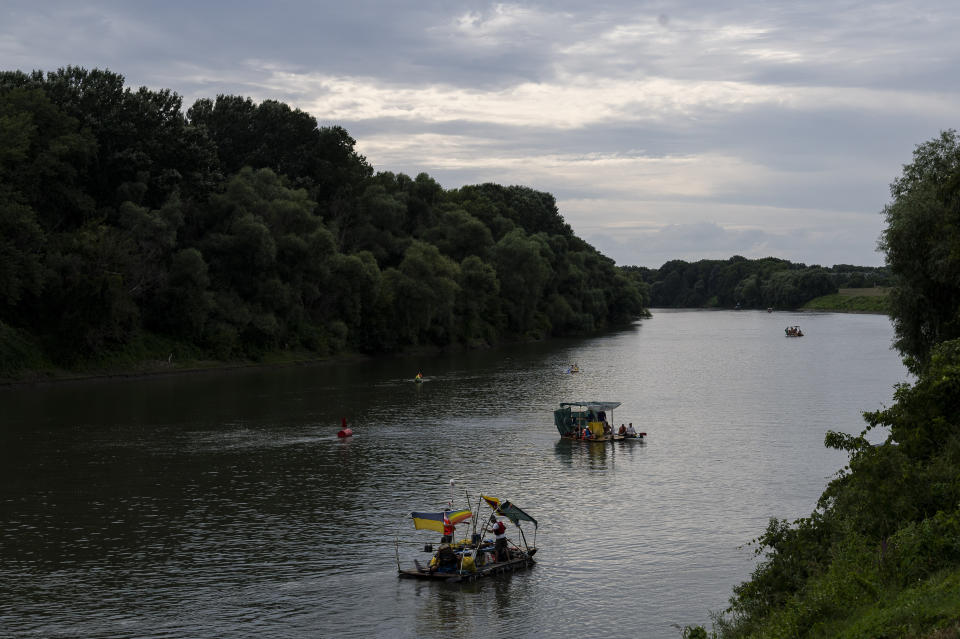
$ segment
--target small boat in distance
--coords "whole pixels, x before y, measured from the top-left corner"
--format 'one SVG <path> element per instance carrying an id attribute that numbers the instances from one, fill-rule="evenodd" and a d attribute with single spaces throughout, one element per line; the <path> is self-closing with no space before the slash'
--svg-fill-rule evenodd
<path id="1" fill-rule="evenodd" d="M 567 373 L 572 374 L 581 372 L 577 363 L 574 363 L 569 366 L 567 370 Z"/>
<path id="2" fill-rule="evenodd" d="M 802 337 L 803 333 L 799 326 L 788 326 L 785 330 L 786 337 Z"/>
<path id="3" fill-rule="evenodd" d="M 423 383 L 423 377 L 422 373 L 418 371 L 413 381 L 416 383 Z"/>

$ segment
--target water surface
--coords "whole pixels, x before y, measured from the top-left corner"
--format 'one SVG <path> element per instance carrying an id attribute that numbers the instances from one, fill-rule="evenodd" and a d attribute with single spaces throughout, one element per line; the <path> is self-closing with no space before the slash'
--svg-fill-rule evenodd
<path id="1" fill-rule="evenodd" d="M 769 519 L 805 516 L 846 457 L 822 446 L 827 429 L 858 433 L 864 426 L 860 413 L 891 404 L 893 385 L 908 378 L 891 344 L 892 329 L 886 316 L 713 311 L 656 311 L 654 317 L 625 330 L 592 339 L 555 341 L 463 354 L 108 382 L 103 381 L 0 390 L 0 637 L 678 637 L 683 624 L 709 623 L 709 612 L 724 609 L 733 586 L 747 578 L 755 562 L 748 541 L 762 532 Z M 539 520 L 537 567 L 475 584 L 425 584 L 396 578 L 395 537 L 404 561 L 427 557 L 419 549 L 437 535 L 411 529 L 408 512 L 441 508 L 449 498 L 452 477 L 459 506 L 483 493 L 511 499 Z M 630 422 L 649 435 L 645 443 L 587 444 L 559 441 L 551 413 L 560 401 L 621 400 L 612 422 Z M 357 434 L 345 442 L 334 437 L 343 416 Z M 801 324 L 805 338 L 784 338 L 784 326 Z M 418 368 L 428 381 L 411 382 Z M 564 373 L 574 361 L 582 373 Z"/>

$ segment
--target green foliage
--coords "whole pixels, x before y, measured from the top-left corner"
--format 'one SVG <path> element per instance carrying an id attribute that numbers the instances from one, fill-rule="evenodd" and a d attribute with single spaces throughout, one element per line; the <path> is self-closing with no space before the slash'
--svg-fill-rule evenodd
<path id="1" fill-rule="evenodd" d="M 702 626 L 696 626 L 694 627 L 688 626 L 683 629 L 682 635 L 683 639 L 708 639 L 707 631 Z"/>
<path id="2" fill-rule="evenodd" d="M 281 351 L 326 355 L 346 348 L 375 353 L 417 346 L 450 347 L 492 345 L 505 339 L 585 333 L 644 316 L 649 287 L 572 234 L 551 195 L 520 186 L 478 185 L 447 191 L 428 175 L 376 174 L 355 149 L 355 142 L 341 127 L 319 127 L 313 116 L 276 101 L 227 96 L 199 100 L 183 115 L 181 98 L 170 90 L 128 89 L 121 74 L 68 66 L 51 73 L 0 72 L 0 319 L 8 329 L 7 368 L 21 370 L 45 359 L 76 368 L 154 357 L 143 343 L 145 334 L 214 360 L 277 358 Z"/>
<path id="3" fill-rule="evenodd" d="M 17 377 L 26 371 L 39 370 L 48 366 L 40 346 L 36 344 L 30 335 L 24 331 L 12 327 L 0 321 L 0 377 L 13 378 Z"/>
<path id="4" fill-rule="evenodd" d="M 884 209 L 887 225 L 879 244 L 896 279 L 896 285 L 890 295 L 890 312 L 896 332 L 896 346 L 903 353 L 912 372 L 917 373 L 927 364 L 931 349 L 939 342 L 960 336 L 960 226 L 957 221 L 960 214 L 960 144 L 955 130 L 947 130 L 936 138 L 918 146 L 914 151 L 912 163 L 904 166 L 902 175 L 891 184 L 892 202 Z"/>
<path id="5" fill-rule="evenodd" d="M 838 293 L 815 298 L 802 305 L 803 310 L 814 310 L 844 312 L 886 314 L 889 308 L 887 296 L 869 295 L 846 295 Z"/>
<path id="6" fill-rule="evenodd" d="M 775 258 L 748 260 L 738 255 L 726 260 L 703 260 L 693 263 L 677 260 L 669 261 L 656 270 L 637 267 L 624 268 L 650 285 L 650 306 L 673 308 L 691 307 L 752 308 L 798 308 L 818 297 L 836 293 L 839 286 L 865 286 L 887 281 L 889 276 L 884 269 L 839 265 L 829 268 L 799 264 Z"/>
<path id="7" fill-rule="evenodd" d="M 525 327 L 531 327 L 537 301 L 542 295 L 549 276 L 549 262 L 542 253 L 543 245 L 535 239 L 530 237 L 521 229 L 515 229 L 498 242 L 495 249 L 495 265 L 502 295 L 507 302 L 506 311 L 509 328 L 520 333 Z"/>

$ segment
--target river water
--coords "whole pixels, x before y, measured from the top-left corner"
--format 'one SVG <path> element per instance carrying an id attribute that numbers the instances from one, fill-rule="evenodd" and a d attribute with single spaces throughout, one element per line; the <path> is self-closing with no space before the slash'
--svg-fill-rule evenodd
<path id="1" fill-rule="evenodd" d="M 23 637 L 678 637 L 684 624 L 709 624 L 711 612 L 725 608 L 733 586 L 747 578 L 756 562 L 748 542 L 763 531 L 770 517 L 791 519 L 809 514 L 826 483 L 845 463 L 845 455 L 822 447 L 826 430 L 861 431 L 861 412 L 891 404 L 894 384 L 910 380 L 893 350 L 891 324 L 885 316 L 868 315 L 662 310 L 632 328 L 589 339 L 556 341 L 448 356 L 412 357 L 299 367 L 0 389 L 0 636 Z M 471 584 L 426 583 L 397 579 L 394 540 L 399 536 L 403 563 L 427 557 L 421 548 L 439 535 L 412 529 L 410 510 L 440 510 L 450 497 L 450 478 L 458 507 L 482 493 L 512 500 L 537 519 L 538 564 L 530 570 Z M 621 401 L 611 418 L 649 433 L 645 443 L 587 444 L 560 441 L 551 416 L 560 401 Z M 343 416 L 356 433 L 350 441 L 334 437 Z M 783 328 L 801 324 L 805 338 L 785 338 Z M 415 385 L 411 378 L 420 368 L 427 382 Z M 575 361 L 582 373 L 564 372 Z"/>

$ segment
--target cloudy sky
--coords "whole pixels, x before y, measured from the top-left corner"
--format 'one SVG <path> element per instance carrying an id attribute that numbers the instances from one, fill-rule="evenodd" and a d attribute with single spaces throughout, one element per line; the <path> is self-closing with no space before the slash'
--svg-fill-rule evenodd
<path id="1" fill-rule="evenodd" d="M 430 175 L 447 188 L 486 182 L 523 185 L 552 193 L 573 230 L 618 263 L 658 267 L 666 260 L 774 256 L 809 264 L 881 265 L 884 257 L 875 251 L 891 182 L 910 159 L 915 146 L 960 123 L 960 10 L 954 0 L 890 2 L 796 0 L 656 2 L 629 1 L 471 2 L 430 0 L 246 1 L 137 2 L 2 0 L 0 7 L 0 70 L 51 70 L 68 65 L 109 69 L 125 76 L 128 85 L 173 89 L 189 107 L 195 99 L 223 93 L 283 101 L 313 114 L 321 125 L 344 125 L 375 170 Z"/>

